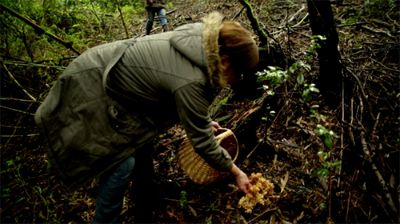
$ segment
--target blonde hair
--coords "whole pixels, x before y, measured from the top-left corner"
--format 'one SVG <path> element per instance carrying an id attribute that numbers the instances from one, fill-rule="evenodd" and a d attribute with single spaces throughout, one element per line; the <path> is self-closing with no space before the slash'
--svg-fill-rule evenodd
<path id="1" fill-rule="evenodd" d="M 254 70 L 257 65 L 259 61 L 259 56 L 258 47 L 255 41 L 252 37 L 250 32 L 239 24 L 238 22 L 228 21 L 224 21 L 221 28 L 219 32 L 219 41 L 220 49 L 219 54 L 228 56 L 232 67 L 235 71 L 240 73 L 248 71 L 249 72 Z"/>

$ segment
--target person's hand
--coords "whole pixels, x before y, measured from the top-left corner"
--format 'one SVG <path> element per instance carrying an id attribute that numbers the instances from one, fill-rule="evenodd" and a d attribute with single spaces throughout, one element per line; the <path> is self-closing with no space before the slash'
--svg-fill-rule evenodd
<path id="1" fill-rule="evenodd" d="M 247 194 L 251 185 L 250 181 L 247 175 L 234 164 L 233 165 L 231 171 L 235 176 L 236 181 L 238 188 L 242 191 Z"/>
<path id="2" fill-rule="evenodd" d="M 214 132 L 218 131 L 217 130 L 222 128 L 219 124 L 219 123 L 215 121 L 211 121 L 211 125 L 213 129 Z"/>
<path id="3" fill-rule="evenodd" d="M 239 189 L 243 192 L 247 194 L 249 191 L 251 185 L 247 175 L 244 173 L 240 174 L 236 176 L 236 181 Z"/>

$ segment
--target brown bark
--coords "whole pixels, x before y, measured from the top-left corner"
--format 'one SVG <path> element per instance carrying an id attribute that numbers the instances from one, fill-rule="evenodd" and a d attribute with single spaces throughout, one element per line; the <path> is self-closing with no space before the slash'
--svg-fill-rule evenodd
<path id="1" fill-rule="evenodd" d="M 322 0 L 307 0 L 308 9 L 312 32 L 313 35 L 319 35 L 323 36 L 327 39 L 323 41 L 318 41 L 320 47 L 317 51 L 319 60 L 320 70 L 319 84 L 321 92 L 325 97 L 328 104 L 335 106 L 339 104 L 342 81 L 342 66 L 339 59 L 340 57 L 338 50 L 338 36 L 335 25 L 330 1 Z"/>

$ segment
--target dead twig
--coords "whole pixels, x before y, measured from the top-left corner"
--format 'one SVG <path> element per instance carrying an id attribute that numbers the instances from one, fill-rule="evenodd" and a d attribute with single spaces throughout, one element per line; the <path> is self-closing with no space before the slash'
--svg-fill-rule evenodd
<path id="1" fill-rule="evenodd" d="M 374 136 L 376 132 L 376 130 L 380 116 L 380 112 L 379 112 L 375 120 L 375 123 L 371 132 L 371 136 Z"/>
<path id="2" fill-rule="evenodd" d="M 305 4 L 302 4 L 301 8 L 295 13 L 292 15 L 290 19 L 288 19 L 287 23 L 289 23 L 293 21 L 302 11 L 306 9 L 306 8 Z M 303 21 L 305 17 L 301 20 L 301 22 Z M 306 17 L 308 14 L 309 13 L 306 13 Z"/>
<path id="3" fill-rule="evenodd" d="M 244 6 L 242 7 L 246 8 L 246 13 L 254 30 L 258 35 L 262 46 L 268 46 L 268 42 L 267 33 L 264 29 L 262 29 L 258 20 L 254 14 L 253 10 L 248 0 L 240 0 L 238 1 Z"/>
<path id="4" fill-rule="evenodd" d="M 370 119 L 375 119 L 375 117 L 372 112 L 372 108 L 370 104 L 369 105 L 368 97 L 365 92 L 364 89 L 364 88 L 360 80 L 357 76 L 356 74 L 355 74 L 346 67 L 347 68 L 345 68 L 348 73 L 352 75 L 352 76 L 356 81 L 360 89 L 362 98 L 365 103 L 367 103 L 369 116 L 372 118 Z"/>
<path id="5" fill-rule="evenodd" d="M 121 8 L 120 1 L 118 0 L 116 1 L 117 5 L 117 8 L 120 15 L 121 21 L 125 31 L 126 36 L 127 40 L 129 38 L 129 34 L 124 18 Z"/>
<path id="6" fill-rule="evenodd" d="M 362 28 L 370 32 L 379 34 L 383 34 L 391 38 L 396 38 L 392 35 L 391 35 L 389 31 L 380 30 L 374 29 L 365 25 L 361 25 Z"/>
<path id="7" fill-rule="evenodd" d="M 373 58 L 370 58 L 372 61 L 380 65 L 381 66 L 380 69 L 382 69 L 382 68 L 394 73 L 398 75 L 400 74 L 400 70 L 392 68 L 389 67 L 378 61 Z"/>
<path id="8" fill-rule="evenodd" d="M 277 209 L 275 208 L 269 208 L 267 209 L 252 219 L 247 223 L 252 223 L 264 215 L 269 212 L 274 211 Z"/>
<path id="9" fill-rule="evenodd" d="M 8 107 L 1 105 L 0 104 L 0 108 L 2 108 L 12 111 L 20 113 L 27 115 L 28 115 L 35 116 L 33 115 L 35 114 L 24 111 Z"/>
<path id="10" fill-rule="evenodd" d="M 7 138 L 22 137 L 35 137 L 41 135 L 38 133 L 31 133 L 33 134 L 28 134 L 22 135 L 24 134 L 18 135 L 0 135 L 0 138 Z"/>
<path id="11" fill-rule="evenodd" d="M 7 65 L 19 66 L 34 67 L 35 67 L 54 68 L 62 71 L 67 67 L 63 66 L 59 66 L 53 65 L 41 64 L 39 64 L 44 62 L 35 62 L 37 63 L 27 62 L 25 63 L 13 61 L 3 61 L 4 64 Z"/>
<path id="12" fill-rule="evenodd" d="M 12 101 L 25 102 L 30 103 L 34 102 L 35 103 L 39 103 L 38 101 L 34 100 L 21 99 L 15 98 L 6 98 L 0 97 L 0 102 L 1 100 L 6 101 Z"/>
<path id="13" fill-rule="evenodd" d="M 18 81 L 12 74 L 8 69 L 6 65 L 3 63 L 1 63 L 3 67 L 7 72 L 7 73 L 13 82 L 14 81 L 17 85 L 17 86 L 21 88 L 24 93 L 31 99 L 36 102 L 37 101 L 36 98 L 31 95 Z"/>
<path id="14" fill-rule="evenodd" d="M 248 153 L 248 156 L 247 154 L 246 159 L 248 159 L 260 145 L 262 141 L 259 141 L 255 147 L 249 152 L 251 153 Z"/>
<path id="15" fill-rule="evenodd" d="M 370 151 L 369 151 L 367 142 L 365 138 L 365 132 L 363 131 L 362 130 L 360 135 L 361 141 L 361 147 L 365 155 L 365 159 L 370 163 L 371 167 L 381 186 L 385 196 L 387 200 L 387 203 L 392 211 L 396 214 L 398 212 L 391 195 L 387 186 L 386 182 L 383 177 L 379 170 L 375 164 L 372 160 Z"/>

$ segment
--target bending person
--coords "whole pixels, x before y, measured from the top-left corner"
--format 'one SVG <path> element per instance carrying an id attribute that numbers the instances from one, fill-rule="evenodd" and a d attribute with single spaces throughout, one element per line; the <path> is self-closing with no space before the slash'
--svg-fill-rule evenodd
<path id="1" fill-rule="evenodd" d="M 136 221 L 151 221 L 152 201 L 148 198 L 139 198 L 153 193 L 144 193 L 154 188 L 151 178 L 153 174 L 152 145 L 158 134 L 179 122 L 184 128 L 188 137 L 197 153 L 216 169 L 229 172 L 233 175 L 240 190 L 246 193 L 250 185 L 247 175 L 235 165 L 227 151 L 218 144 L 214 137 L 213 128 L 217 124 L 210 119 L 208 108 L 221 89 L 229 84 L 233 89 L 239 88 L 245 72 L 253 70 L 259 62 L 258 48 L 249 31 L 236 22 L 224 21 L 221 14 L 214 12 L 203 18 L 201 23 L 186 24 L 173 31 L 134 39 L 124 40 L 98 46 L 88 50 L 73 61 L 61 75 L 36 113 L 35 120 L 49 142 L 49 160 L 56 169 L 66 184 L 71 187 L 80 186 L 95 177 L 99 177 L 99 193 L 96 203 L 95 223 L 120 222 L 120 214 L 124 195 L 131 175 L 134 174 L 134 184 L 138 197 L 135 202 L 137 212 Z"/>

